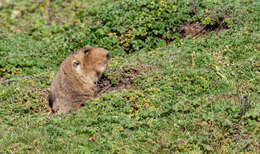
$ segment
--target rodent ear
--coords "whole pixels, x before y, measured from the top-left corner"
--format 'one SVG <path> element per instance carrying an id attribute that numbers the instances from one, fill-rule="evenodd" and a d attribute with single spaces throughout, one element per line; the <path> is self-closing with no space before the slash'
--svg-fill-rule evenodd
<path id="1" fill-rule="evenodd" d="M 87 45 L 83 48 L 83 50 L 84 54 L 88 54 L 92 48 L 91 46 Z"/>
<path id="2" fill-rule="evenodd" d="M 80 63 L 78 60 L 74 60 L 73 63 L 73 67 L 77 67 Z"/>

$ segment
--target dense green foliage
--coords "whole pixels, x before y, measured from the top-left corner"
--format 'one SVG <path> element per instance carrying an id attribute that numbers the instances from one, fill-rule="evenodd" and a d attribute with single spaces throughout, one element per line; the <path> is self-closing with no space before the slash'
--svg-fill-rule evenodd
<path id="1" fill-rule="evenodd" d="M 42 0 L 31 3 L 20 1 L 13 4 L 3 6 L 0 16 L 3 22 L 0 25 L 5 30 L 21 33 L 23 35 L 9 36 L 13 34 L 5 34 L 0 36 L 0 55 L 4 55 L 4 59 L 0 64 L 0 77 L 4 74 L 19 74 L 19 72 L 27 72 L 29 75 L 35 73 L 38 68 L 47 69 L 49 65 L 59 63 L 70 52 L 87 44 L 104 47 L 112 51 L 112 55 L 123 55 L 130 52 L 140 51 L 142 49 L 149 50 L 164 46 L 173 41 L 180 42 L 180 26 L 184 23 L 200 22 L 205 26 L 224 20 L 228 22 L 232 27 L 233 18 L 224 18 L 227 14 L 232 15 L 231 12 L 235 6 L 221 2 L 207 1 L 194 1 L 190 0 L 186 1 L 160 0 L 143 0 L 135 1 L 131 0 L 123 1 L 100 1 L 96 3 L 91 2 L 77 1 L 68 2 L 58 1 L 49 2 L 49 1 Z M 28 50 L 25 55 L 16 54 L 22 50 Z M 33 40 L 26 44 L 20 44 L 25 40 Z M 31 46 L 31 44 L 36 44 L 39 43 L 38 48 Z M 7 49 L 6 46 L 9 42 L 13 42 Z M 26 56 L 34 57 L 28 61 Z M 17 48 L 11 49 L 16 44 Z M 112 2 L 106 5 L 105 2 Z M 53 61 L 58 58 L 58 61 Z"/>
<path id="2" fill-rule="evenodd" d="M 0 8 L 0 139 L 0 153 L 77 153 L 100 152 L 131 153 L 171 153 L 175 152 L 215 153 L 260 152 L 260 98 L 259 94 L 260 38 L 259 34 L 260 17 L 259 2 L 255 0 L 242 1 L 238 0 L 226 1 L 222 0 L 184 1 L 171 0 L 137 1 L 119 1 L 105 0 L 87 3 L 83 0 L 67 1 L 47 1 L 41 0 L 34 3 L 23 0 L 12 4 L 4 3 Z M 59 116 L 50 114 L 46 107 L 48 90 L 52 79 L 60 63 L 65 57 L 85 44 L 108 48 L 112 53 L 112 59 L 105 75 L 114 83 L 119 83 L 123 80 L 130 80 L 128 89 L 112 91 L 90 100 L 79 111 Z M 179 26 L 186 22 L 198 21 L 204 26 L 216 24 L 220 20 L 224 20 L 229 28 L 221 30 L 217 33 L 212 32 L 197 38 L 189 36 L 182 38 L 178 30 Z M 121 39 L 121 34 L 126 39 Z M 131 52 L 127 55 L 124 51 Z M 192 10 L 196 5 L 196 11 Z M 161 12 L 161 18 L 157 16 Z"/>
<path id="3" fill-rule="evenodd" d="M 229 6 L 225 6 L 225 4 L 211 1 L 195 1 L 157 0 L 127 0 L 125 1 L 116 3 L 111 6 L 105 8 L 100 11 L 94 16 L 95 26 L 91 27 L 89 33 L 94 32 L 95 37 L 89 37 L 90 41 L 93 40 L 97 43 L 109 47 L 117 47 L 126 52 L 134 52 L 144 48 L 145 49 L 153 49 L 164 46 L 172 41 L 180 38 L 179 32 L 178 30 L 181 24 L 188 22 L 202 21 L 203 25 L 214 24 L 217 19 L 222 17 L 222 15 L 233 8 Z M 220 8 L 226 11 L 215 14 L 214 19 L 210 16 L 214 10 L 218 10 Z"/>

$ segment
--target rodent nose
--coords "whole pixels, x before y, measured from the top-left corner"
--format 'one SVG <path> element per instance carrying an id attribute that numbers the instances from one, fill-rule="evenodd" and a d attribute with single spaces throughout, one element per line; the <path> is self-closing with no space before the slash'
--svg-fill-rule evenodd
<path id="1" fill-rule="evenodd" d="M 109 52 L 106 56 L 107 59 L 110 59 L 110 55 Z"/>

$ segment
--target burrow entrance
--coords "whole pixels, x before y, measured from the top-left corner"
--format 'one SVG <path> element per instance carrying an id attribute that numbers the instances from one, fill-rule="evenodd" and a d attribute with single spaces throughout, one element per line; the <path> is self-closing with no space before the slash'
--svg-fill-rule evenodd
<path id="1" fill-rule="evenodd" d="M 124 70 L 121 71 L 113 72 L 114 75 L 113 76 L 115 81 L 112 81 L 108 76 L 104 75 L 102 77 L 98 82 L 97 84 L 98 90 L 95 97 L 99 97 L 101 95 L 105 93 L 108 93 L 114 90 L 130 89 L 131 88 L 135 87 L 135 85 L 134 80 L 137 79 L 140 73 L 140 70 L 132 68 Z"/>
<path id="2" fill-rule="evenodd" d="M 211 32 L 213 32 L 217 33 L 221 30 L 223 29 L 227 29 L 229 28 L 227 24 L 224 20 L 224 19 L 228 17 L 224 16 L 219 19 L 217 19 L 211 24 L 204 25 L 200 22 L 199 21 L 193 22 L 187 22 L 179 26 L 178 33 L 180 34 L 181 38 L 183 38 L 189 35 L 193 37 L 199 37 L 203 35 L 205 35 Z"/>

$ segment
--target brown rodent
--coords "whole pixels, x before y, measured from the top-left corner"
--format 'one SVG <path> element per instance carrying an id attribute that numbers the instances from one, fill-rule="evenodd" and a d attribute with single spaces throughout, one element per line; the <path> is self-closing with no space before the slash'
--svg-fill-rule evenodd
<path id="1" fill-rule="evenodd" d="M 53 80 L 51 85 L 51 89 L 49 95 L 49 106 L 53 113 L 59 114 L 68 112 L 70 110 L 74 111 L 80 108 L 85 102 L 85 101 L 94 96 L 97 89 L 96 83 L 99 79 L 106 69 L 107 63 L 110 58 L 108 51 L 102 48 L 95 48 L 88 45 L 81 49 L 66 58 L 62 63 L 56 75 Z"/>

